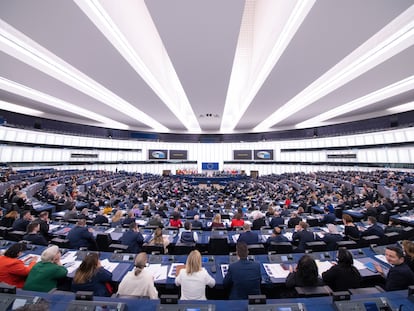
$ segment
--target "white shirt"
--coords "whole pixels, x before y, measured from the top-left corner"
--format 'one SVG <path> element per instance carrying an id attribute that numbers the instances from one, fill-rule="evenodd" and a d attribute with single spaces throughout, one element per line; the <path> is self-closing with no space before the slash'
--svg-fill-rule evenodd
<path id="1" fill-rule="evenodd" d="M 158 294 L 157 290 L 154 285 L 154 282 L 152 274 L 144 268 L 137 276 L 135 276 L 134 270 L 127 273 L 119 285 L 118 290 L 118 294 L 120 295 L 143 296 L 147 296 L 151 299 L 158 299 Z"/>
<path id="2" fill-rule="evenodd" d="M 203 267 L 202 270 L 191 274 L 192 275 L 187 274 L 186 270 L 182 269 L 177 277 L 176 276 L 175 283 L 177 286 L 181 286 L 181 300 L 206 300 L 205 290 L 205 286 L 214 287 L 215 285 L 215 279 L 211 277 L 207 271 Z"/>

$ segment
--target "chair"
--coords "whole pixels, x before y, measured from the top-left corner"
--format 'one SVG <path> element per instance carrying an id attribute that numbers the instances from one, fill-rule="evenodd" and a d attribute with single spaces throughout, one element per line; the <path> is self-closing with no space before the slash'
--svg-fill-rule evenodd
<path id="1" fill-rule="evenodd" d="M 143 245 L 143 246 L 142 250 L 148 254 L 164 254 L 164 246 L 162 245 Z"/>
<path id="2" fill-rule="evenodd" d="M 371 295 L 372 294 L 383 293 L 384 291 L 380 286 L 376 286 L 374 287 L 369 287 L 361 288 L 349 289 L 349 291 L 352 295 L 357 294 L 362 294 L 367 295 L 367 294 Z"/>
<path id="3" fill-rule="evenodd" d="M 68 239 L 64 239 L 56 237 L 51 240 L 50 243 L 56 245 L 60 248 L 70 248 L 70 243 Z"/>
<path id="4" fill-rule="evenodd" d="M 307 221 L 308 225 L 311 227 L 315 227 L 320 225 L 319 219 L 318 218 L 308 217 L 306 221 Z"/>
<path id="5" fill-rule="evenodd" d="M 178 243 L 174 246 L 172 254 L 175 255 L 188 255 L 191 251 L 196 249 L 196 244 L 194 243 Z"/>
<path id="6" fill-rule="evenodd" d="M 327 244 L 323 241 L 313 241 L 311 242 L 306 242 L 306 248 L 307 250 L 311 250 L 313 252 L 317 252 L 326 251 L 327 249 Z"/>
<path id="7" fill-rule="evenodd" d="M 23 240 L 23 236 L 27 233 L 25 231 L 21 231 L 13 230 L 14 231 L 9 231 L 6 238 L 9 240 L 13 241 L 18 242 L 22 240 Z"/>
<path id="8" fill-rule="evenodd" d="M 406 227 L 402 230 L 404 231 L 403 236 L 402 240 L 403 239 L 411 240 L 414 239 L 414 228 L 412 227 Z"/>
<path id="9" fill-rule="evenodd" d="M 230 248 L 228 243 L 227 236 L 224 236 L 224 238 L 210 238 L 208 246 L 208 254 L 213 255 L 228 255 L 230 251 Z"/>
<path id="10" fill-rule="evenodd" d="M 287 254 L 293 252 L 293 247 L 291 243 L 289 242 L 271 242 L 268 248 L 268 251 L 274 251 L 279 254 Z"/>
<path id="11" fill-rule="evenodd" d="M 328 296 L 332 295 L 332 289 L 328 286 L 311 286 L 307 287 L 295 287 L 298 297 L 317 297 Z"/>
<path id="12" fill-rule="evenodd" d="M 393 244 L 400 240 L 401 240 L 401 235 L 397 232 L 387 232 L 386 234 L 385 232 L 386 239 L 386 243 L 389 244 Z"/>
<path id="13" fill-rule="evenodd" d="M 359 248 L 359 247 L 358 243 L 352 240 L 345 240 L 343 241 L 337 241 L 336 244 L 336 249 L 343 248 L 350 249 L 354 249 Z"/>
<path id="14" fill-rule="evenodd" d="M 379 236 L 375 235 L 368 235 L 370 236 L 365 236 L 361 238 L 361 242 L 364 247 L 369 246 L 373 244 L 380 245 L 381 241 L 381 238 Z"/>
<path id="15" fill-rule="evenodd" d="M 114 244 L 110 244 L 108 247 L 109 252 L 126 253 L 127 253 L 128 247 L 128 245 L 118 244 L 112 243 Z"/>
<path id="16" fill-rule="evenodd" d="M 263 244 L 249 244 L 251 245 L 247 245 L 248 251 L 249 251 L 249 255 L 255 255 L 266 254 L 266 250 Z"/>
<path id="17" fill-rule="evenodd" d="M 96 237 L 96 242 L 98 250 L 99 251 L 105 251 L 105 252 L 109 250 L 109 245 L 112 244 L 112 239 L 109 233 L 98 233 Z"/>

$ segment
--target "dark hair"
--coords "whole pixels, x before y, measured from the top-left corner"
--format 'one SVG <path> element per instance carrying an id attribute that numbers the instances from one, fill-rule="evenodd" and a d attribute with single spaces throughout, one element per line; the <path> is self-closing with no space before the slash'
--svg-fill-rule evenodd
<path id="1" fill-rule="evenodd" d="M 184 223 L 184 229 L 186 230 L 190 230 L 191 228 L 191 222 L 187 221 Z"/>
<path id="2" fill-rule="evenodd" d="M 41 224 L 37 221 L 34 221 L 30 223 L 27 226 L 27 233 L 31 233 L 34 229 L 35 228 Z"/>
<path id="3" fill-rule="evenodd" d="M 93 277 L 96 273 L 98 269 L 97 267 L 99 260 L 99 256 L 97 253 L 93 253 L 91 252 L 85 257 L 79 267 L 76 271 L 73 280 L 74 283 L 80 284 L 85 283 Z"/>
<path id="4" fill-rule="evenodd" d="M 279 227 L 277 226 L 273 228 L 273 233 L 276 235 L 280 235 L 282 233 L 282 229 Z"/>
<path id="5" fill-rule="evenodd" d="M 342 218 L 347 222 L 353 222 L 353 218 L 349 215 L 347 214 L 343 214 Z"/>
<path id="6" fill-rule="evenodd" d="M 399 247 L 391 245 L 392 246 L 386 246 L 386 249 L 390 250 L 395 252 L 398 258 L 400 258 L 404 257 L 404 255 L 403 250 Z"/>
<path id="7" fill-rule="evenodd" d="M 11 258 L 17 258 L 20 252 L 22 252 L 26 250 L 27 249 L 25 244 L 21 243 L 16 243 L 14 244 L 8 248 L 4 254 L 4 256 Z"/>
<path id="8" fill-rule="evenodd" d="M 131 230 L 135 229 L 136 227 L 137 229 L 137 224 L 135 222 L 131 222 L 133 223 L 130 223 L 129 228 Z"/>
<path id="9" fill-rule="evenodd" d="M 339 248 L 338 250 L 337 261 L 338 259 L 338 264 L 342 264 L 346 266 L 352 266 L 353 264 L 353 257 L 351 253 L 347 250 L 344 248 Z"/>
<path id="10" fill-rule="evenodd" d="M 368 216 L 368 219 L 372 224 L 376 224 L 377 223 L 377 219 L 373 216 Z"/>
<path id="11" fill-rule="evenodd" d="M 248 255 L 248 251 L 247 244 L 244 242 L 237 242 L 236 247 L 236 252 L 239 258 L 244 259 L 246 259 Z"/>
<path id="12" fill-rule="evenodd" d="M 302 279 L 305 286 L 312 286 L 317 284 L 318 280 L 318 268 L 315 261 L 311 256 L 307 255 L 303 255 L 300 259 L 297 266 L 297 273 L 301 280 Z"/>

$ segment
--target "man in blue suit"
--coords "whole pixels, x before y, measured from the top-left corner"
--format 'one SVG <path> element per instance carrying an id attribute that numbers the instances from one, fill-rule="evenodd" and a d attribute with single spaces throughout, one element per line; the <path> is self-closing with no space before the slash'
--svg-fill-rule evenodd
<path id="1" fill-rule="evenodd" d="M 306 246 L 306 242 L 311 242 L 315 240 L 314 235 L 313 233 L 307 230 L 308 226 L 308 224 L 302 221 L 295 227 L 295 231 L 292 236 L 292 241 L 298 243 L 298 245 L 295 251 L 298 252 L 305 252 Z"/>
<path id="2" fill-rule="evenodd" d="M 67 236 L 68 241 L 69 239 L 70 248 L 74 249 L 78 249 L 81 247 L 87 247 L 88 249 L 93 250 L 97 249 L 96 242 L 96 241 L 92 233 L 93 229 L 89 228 L 89 230 L 86 226 L 86 220 L 84 219 L 79 219 L 76 225 L 69 232 Z"/>
<path id="3" fill-rule="evenodd" d="M 229 300 L 248 299 L 248 295 L 256 295 L 261 294 L 260 288 L 261 280 L 261 275 L 260 264 L 256 262 L 247 259 L 248 251 L 246 243 L 242 242 L 238 242 L 236 245 L 236 252 L 240 260 L 229 265 L 228 271 L 223 281 L 224 287 L 230 289 Z"/>
<path id="4" fill-rule="evenodd" d="M 335 214 L 332 211 L 331 213 L 328 207 L 325 207 L 324 210 L 325 213 L 321 221 L 321 223 L 325 225 L 330 224 L 335 224 L 336 218 Z"/>
<path id="5" fill-rule="evenodd" d="M 251 227 L 250 224 L 246 223 L 244 223 L 243 227 L 244 231 L 245 232 L 241 233 L 237 241 L 238 242 L 243 242 L 247 244 L 248 245 L 255 244 L 259 243 L 259 237 L 257 233 L 251 231 Z"/>
<path id="6" fill-rule="evenodd" d="M 368 221 L 369 227 L 365 228 L 367 229 L 361 232 L 361 237 L 366 236 L 375 235 L 381 238 L 385 237 L 384 230 L 381 226 L 377 224 L 377 219 L 373 216 L 368 216 Z"/>
<path id="7" fill-rule="evenodd" d="M 131 253 L 137 253 L 141 252 L 141 249 L 144 242 L 144 238 L 142 234 L 139 231 L 137 224 L 134 222 L 129 225 L 129 230 L 123 234 L 121 238 L 121 242 L 123 245 L 127 245 L 128 247 L 127 251 Z"/>

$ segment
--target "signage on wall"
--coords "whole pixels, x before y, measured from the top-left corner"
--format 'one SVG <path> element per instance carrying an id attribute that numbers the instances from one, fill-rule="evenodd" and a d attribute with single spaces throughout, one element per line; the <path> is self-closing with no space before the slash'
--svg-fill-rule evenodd
<path id="1" fill-rule="evenodd" d="M 169 150 L 169 159 L 172 160 L 187 160 L 188 156 L 187 155 L 187 150 Z"/>
<path id="2" fill-rule="evenodd" d="M 217 162 L 202 162 L 202 170 L 219 170 L 219 163 Z"/>
<path id="3" fill-rule="evenodd" d="M 252 150 L 233 150 L 233 159 L 236 160 L 252 160 Z"/>
<path id="4" fill-rule="evenodd" d="M 273 160 L 273 150 L 269 149 L 264 149 L 266 150 L 254 150 L 254 160 Z"/>
<path id="5" fill-rule="evenodd" d="M 166 160 L 167 158 L 167 150 L 159 150 L 149 149 L 148 152 L 148 159 L 153 160 Z"/>

